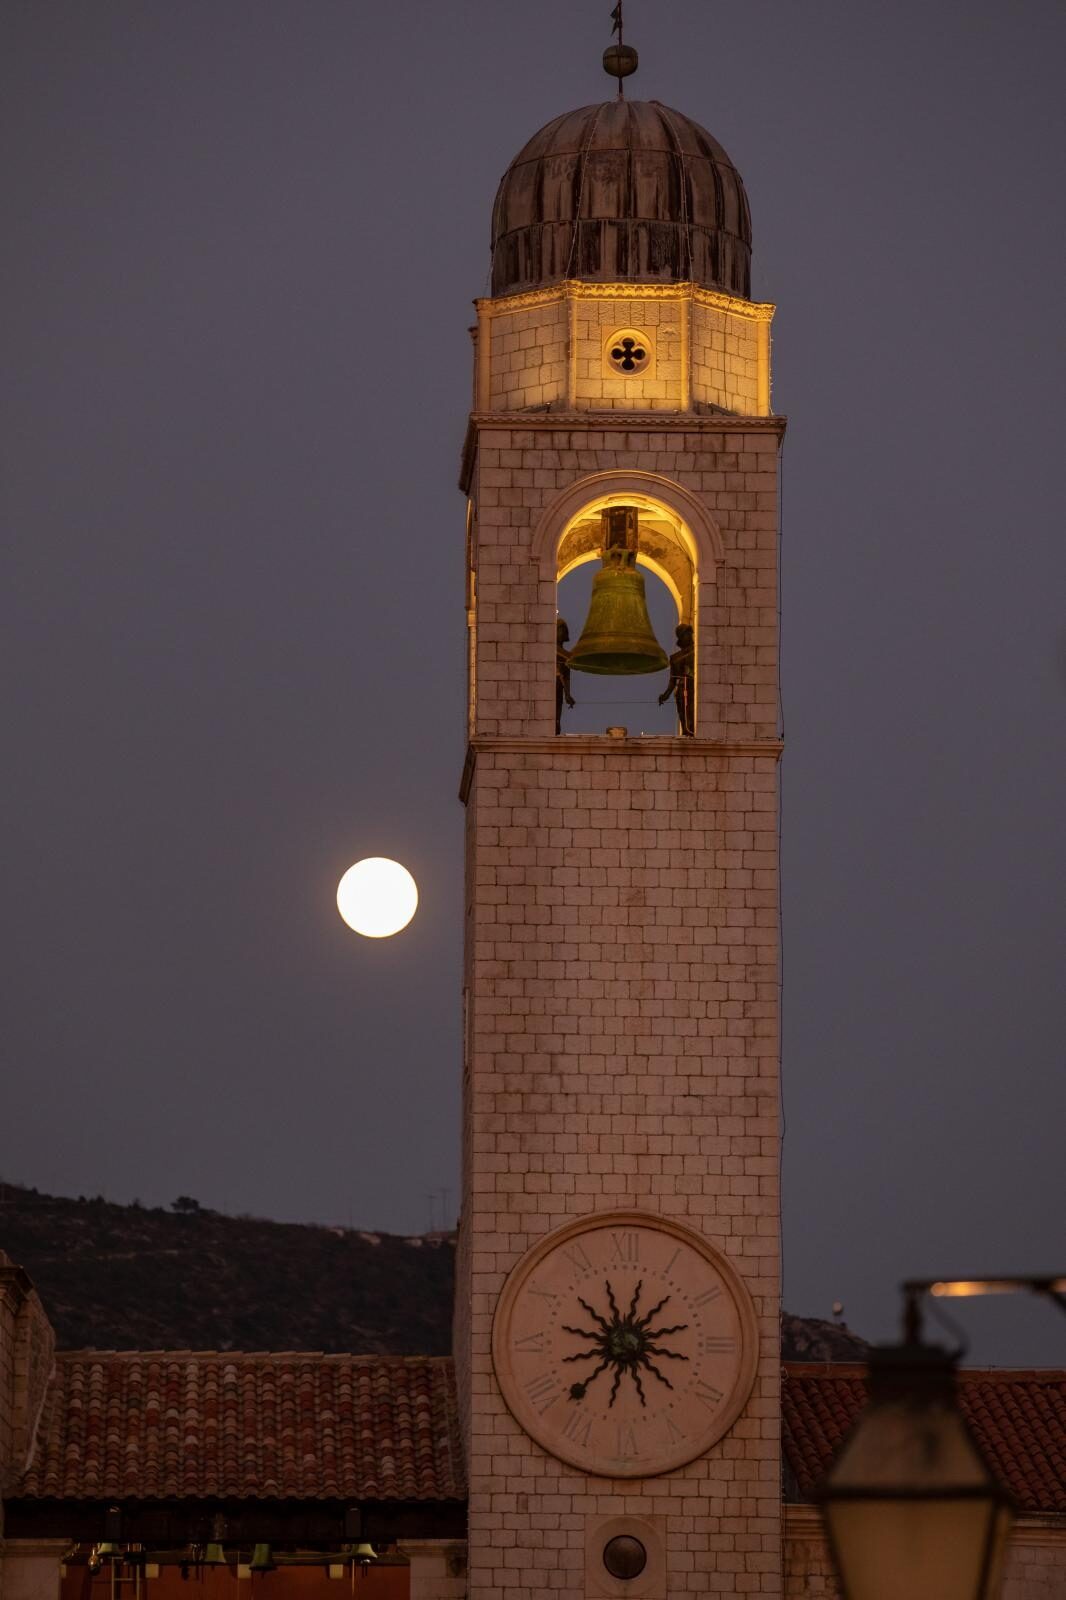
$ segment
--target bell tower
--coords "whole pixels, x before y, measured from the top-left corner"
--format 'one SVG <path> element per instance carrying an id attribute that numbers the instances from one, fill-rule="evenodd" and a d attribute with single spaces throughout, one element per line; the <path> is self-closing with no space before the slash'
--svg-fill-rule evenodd
<path id="1" fill-rule="evenodd" d="M 750 221 L 742 180 L 721 146 L 695 122 L 659 103 L 624 99 L 620 96 L 558 117 L 531 138 L 503 176 L 492 216 L 492 296 L 477 302 L 475 389 L 460 484 L 468 500 L 469 745 L 461 792 L 466 808 L 463 1187 L 455 1344 L 469 1473 L 469 1592 L 471 1600 L 781 1594 L 780 1507 L 777 455 L 785 423 L 770 412 L 769 326 L 774 307 L 750 300 Z M 673 734 L 566 731 L 587 671 L 637 675 L 650 700 L 669 693 L 677 711 Z M 557 629 L 557 584 L 583 562 L 601 562 L 586 628 Z M 656 640 L 642 602 L 646 572 L 664 582 L 677 612 L 672 637 Z"/>

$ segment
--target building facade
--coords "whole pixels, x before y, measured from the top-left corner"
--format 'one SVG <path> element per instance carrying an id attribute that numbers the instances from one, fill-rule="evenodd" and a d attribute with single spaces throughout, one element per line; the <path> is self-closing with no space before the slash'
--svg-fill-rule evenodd
<path id="1" fill-rule="evenodd" d="M 463 787 L 467 816 L 463 1208 L 456 1350 L 468 1451 L 470 1596 L 780 1594 L 778 776 L 777 465 L 784 422 L 770 412 L 769 306 L 749 299 L 750 226 L 742 182 L 722 148 L 698 125 L 663 105 L 617 99 L 556 119 L 532 139 L 504 175 L 493 214 L 493 296 L 477 303 L 475 390 L 462 485 L 468 497 L 469 751 Z M 687 711 L 674 736 L 641 736 L 618 727 L 580 736 L 557 731 L 557 584 L 580 563 L 612 558 L 610 527 L 628 528 L 626 562 L 664 582 L 690 646 Z"/>
<path id="2" fill-rule="evenodd" d="M 299 1600 L 331 1600 L 353 1591 L 363 1600 L 466 1600 L 466 1488 L 453 1363 L 450 1358 L 164 1350 L 55 1352 L 48 1318 L 26 1274 L 0 1254 L 0 1512 L 0 1600 Z M 963 1372 L 959 1402 L 983 1454 L 1018 1505 L 1002 1600 L 1059 1600 L 1066 1591 L 1066 1478 L 1062 1466 L 1066 1372 Z M 824 1535 L 811 1495 L 867 1401 L 863 1365 L 786 1362 L 781 1370 L 783 1499 L 780 1509 L 784 1600 L 838 1600 Z M 365 1564 L 352 1549 L 354 1523 L 377 1557 Z M 629 1593 L 640 1576 L 616 1580 L 616 1592 Z"/>

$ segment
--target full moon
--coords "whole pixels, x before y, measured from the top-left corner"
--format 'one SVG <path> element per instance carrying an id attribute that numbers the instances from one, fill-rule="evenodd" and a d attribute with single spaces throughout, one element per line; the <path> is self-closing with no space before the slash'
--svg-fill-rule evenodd
<path id="1" fill-rule="evenodd" d="M 350 928 L 367 938 L 386 938 L 398 933 L 412 920 L 418 903 L 418 890 L 412 875 L 400 864 L 387 858 L 372 857 L 361 860 L 349 868 L 340 880 L 337 891 L 337 905 L 341 917 Z"/>

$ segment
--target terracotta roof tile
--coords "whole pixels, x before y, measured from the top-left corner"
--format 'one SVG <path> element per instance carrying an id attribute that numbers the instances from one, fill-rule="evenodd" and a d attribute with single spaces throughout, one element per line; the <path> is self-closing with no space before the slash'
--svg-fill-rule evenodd
<path id="1" fill-rule="evenodd" d="M 89 1352 L 59 1353 L 32 1463 L 16 1493 L 18 1497 L 76 1499 L 170 1499 L 174 1498 L 420 1500 L 463 1499 L 465 1490 L 452 1361 L 447 1358 L 193 1352 Z M 962 1371 L 960 1401 L 988 1462 L 1028 1514 L 1066 1514 L 1066 1371 Z M 782 1388 L 784 1451 L 801 1498 L 809 1499 L 866 1402 L 864 1366 L 786 1363 Z"/>
<path id="2" fill-rule="evenodd" d="M 964 1369 L 959 1374 L 960 1405 L 990 1467 L 1015 1498 L 1021 1511 L 1030 1514 L 1066 1514 L 1066 1372 L 1055 1370 L 1020 1371 Z M 867 1400 L 864 1365 L 814 1365 L 787 1363 L 782 1376 L 783 1448 L 802 1497 L 808 1500 L 839 1449 Z"/>
<path id="3" fill-rule="evenodd" d="M 19 1496 L 80 1499 L 257 1498 L 400 1500 L 462 1499 L 465 1492 L 452 1362 L 447 1358 L 359 1357 L 310 1353 L 98 1352 L 60 1352 L 33 1460 L 18 1490 Z"/>

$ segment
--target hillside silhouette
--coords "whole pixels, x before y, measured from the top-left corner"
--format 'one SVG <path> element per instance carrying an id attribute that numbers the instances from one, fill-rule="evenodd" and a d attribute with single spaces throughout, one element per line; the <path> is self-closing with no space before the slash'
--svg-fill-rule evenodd
<path id="1" fill-rule="evenodd" d="M 220 1214 L 184 1197 L 172 1209 L 117 1205 L 98 1198 L 67 1199 L 5 1184 L 0 1191 L 0 1247 L 30 1274 L 62 1348 L 304 1350 L 377 1354 L 447 1354 L 450 1349 L 455 1240 L 449 1235 L 401 1236 Z"/>
<path id="2" fill-rule="evenodd" d="M 450 1352 L 456 1238 L 447 1232 L 410 1236 L 226 1215 L 200 1207 L 192 1197 L 179 1197 L 170 1208 L 117 1205 L 100 1197 L 71 1199 L 0 1183 L 0 1248 L 33 1279 L 61 1348 L 319 1351 L 329 1353 L 444 1355 Z M 866 1343 L 837 1324 L 784 1315 L 783 1354 L 787 1360 L 863 1360 Z"/>

